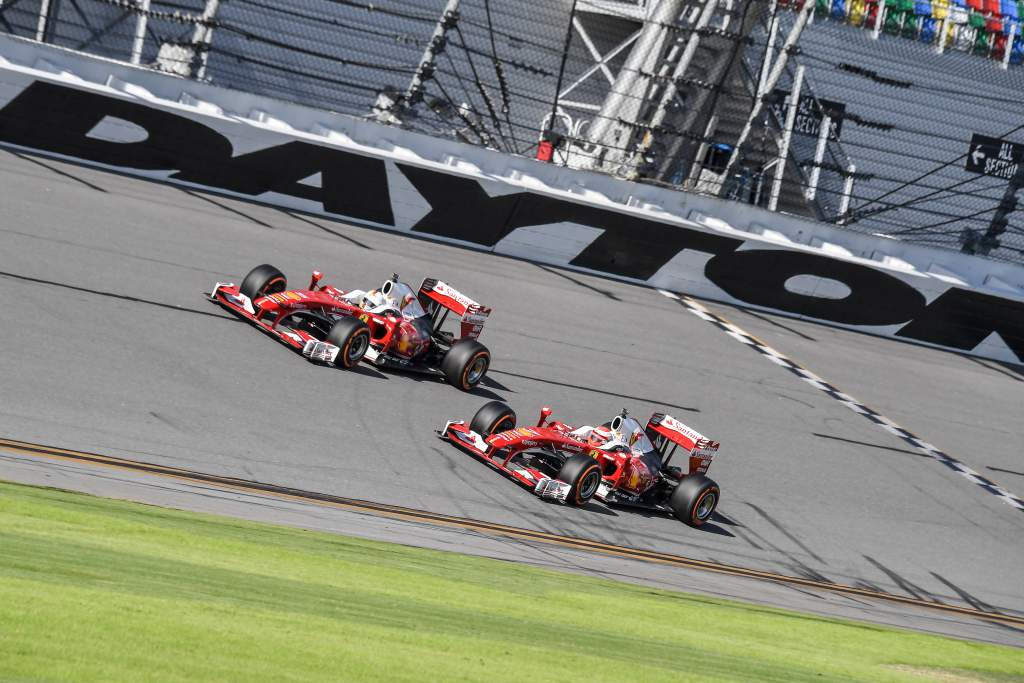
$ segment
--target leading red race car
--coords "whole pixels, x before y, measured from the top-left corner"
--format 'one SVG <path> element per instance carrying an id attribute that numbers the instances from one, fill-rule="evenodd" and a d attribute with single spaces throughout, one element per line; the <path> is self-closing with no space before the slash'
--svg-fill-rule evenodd
<path id="1" fill-rule="evenodd" d="M 394 275 L 378 289 L 345 291 L 320 282 L 322 274 L 314 270 L 308 288 L 289 291 L 284 273 L 266 263 L 251 270 L 237 287 L 234 283 L 217 283 L 210 295 L 210 299 L 313 360 L 348 368 L 364 359 L 378 366 L 426 373 L 443 377 L 454 386 L 467 391 L 475 387 L 485 376 L 490 364 L 490 353 L 477 339 L 491 310 L 480 305 L 438 279 L 425 279 L 417 292 Z M 442 328 L 450 312 L 460 317 L 459 336 Z"/>
<path id="2" fill-rule="evenodd" d="M 515 412 L 503 402 L 493 401 L 480 408 L 467 427 L 464 421 L 450 421 L 437 434 L 542 497 L 580 506 L 593 498 L 614 505 L 624 505 L 667 512 L 697 528 L 711 518 L 720 498 L 720 488 L 705 474 L 720 444 L 710 440 L 668 415 L 655 413 L 644 427 L 625 411 L 599 426 L 574 427 L 550 418 L 552 410 L 544 406 L 536 426 L 517 428 Z M 680 446 L 689 458 L 684 468 L 669 465 L 671 458 Z"/>

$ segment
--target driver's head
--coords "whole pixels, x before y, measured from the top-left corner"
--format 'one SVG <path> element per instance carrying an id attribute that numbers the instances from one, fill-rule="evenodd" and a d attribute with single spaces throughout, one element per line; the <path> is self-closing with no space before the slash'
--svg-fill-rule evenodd
<path id="1" fill-rule="evenodd" d="M 602 426 L 598 426 L 593 429 L 588 436 L 588 445 L 592 448 L 601 448 L 607 444 L 612 438 L 612 432 L 608 427 Z"/>

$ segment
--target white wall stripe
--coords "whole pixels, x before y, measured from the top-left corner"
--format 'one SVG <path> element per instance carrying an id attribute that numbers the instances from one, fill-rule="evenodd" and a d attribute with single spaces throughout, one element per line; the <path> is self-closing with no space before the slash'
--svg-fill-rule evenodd
<path id="1" fill-rule="evenodd" d="M 988 481 L 969 467 L 903 428 L 888 418 L 877 413 L 856 399 L 836 389 L 826 381 L 802 367 L 776 350 L 757 340 L 747 332 L 716 314 L 689 297 L 658 289 L 661 294 L 678 302 L 693 314 L 711 323 L 741 343 L 753 347 L 769 360 L 794 372 L 800 379 L 821 391 L 888 432 L 904 440 L 928 456 L 950 467 L 962 476 L 1016 509 L 1024 510 L 1024 500 L 1000 486 Z"/>

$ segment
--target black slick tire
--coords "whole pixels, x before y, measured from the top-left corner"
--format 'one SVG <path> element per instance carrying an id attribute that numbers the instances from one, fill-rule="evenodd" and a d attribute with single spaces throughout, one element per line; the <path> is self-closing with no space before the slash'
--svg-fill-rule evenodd
<path id="1" fill-rule="evenodd" d="M 470 422 L 470 429 L 485 439 L 496 433 L 513 429 L 516 425 L 516 414 L 509 406 L 500 401 L 491 401 L 480 408 Z"/>
<path id="2" fill-rule="evenodd" d="M 709 478 L 701 474 L 686 475 L 671 493 L 668 503 L 676 517 L 688 525 L 699 528 L 711 518 L 718 504 L 720 497 L 720 490 L 717 484 Z"/>
<path id="3" fill-rule="evenodd" d="M 482 380 L 489 366 L 490 360 L 490 354 L 486 347 L 474 340 L 462 340 L 453 345 L 444 356 L 441 363 L 441 369 L 448 383 L 464 391 L 470 391 Z"/>
<path id="4" fill-rule="evenodd" d="M 576 454 L 569 457 L 561 467 L 557 478 L 571 486 L 565 502 L 574 505 L 582 505 L 588 502 L 595 494 L 601 481 L 601 471 L 595 459 L 581 454 Z"/>
<path id="5" fill-rule="evenodd" d="M 351 368 L 360 362 L 370 345 L 370 330 L 366 323 L 356 318 L 346 317 L 336 321 L 329 332 L 325 341 L 338 347 L 339 351 L 334 363 L 336 367 Z"/>
<path id="6" fill-rule="evenodd" d="M 263 264 L 254 268 L 245 276 L 238 290 L 252 301 L 266 295 L 285 291 L 287 287 L 287 281 L 283 273 L 273 266 L 268 264 Z"/>

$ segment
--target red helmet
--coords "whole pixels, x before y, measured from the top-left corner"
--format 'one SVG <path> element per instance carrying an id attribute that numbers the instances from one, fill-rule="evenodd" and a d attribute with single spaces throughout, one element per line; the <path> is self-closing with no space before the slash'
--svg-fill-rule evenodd
<path id="1" fill-rule="evenodd" d="M 602 448 L 612 437 L 612 432 L 607 426 L 598 426 L 593 429 L 588 436 L 588 445 L 593 448 Z"/>

